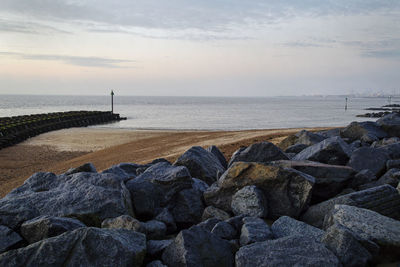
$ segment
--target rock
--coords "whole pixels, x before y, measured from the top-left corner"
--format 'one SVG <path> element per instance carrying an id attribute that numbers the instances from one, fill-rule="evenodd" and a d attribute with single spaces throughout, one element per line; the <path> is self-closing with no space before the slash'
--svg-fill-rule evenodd
<path id="1" fill-rule="evenodd" d="M 293 134 L 288 136 L 279 143 L 278 146 L 280 149 L 285 150 L 289 147 L 296 144 L 297 140 L 298 140 L 298 136 L 297 136 Z"/>
<path id="2" fill-rule="evenodd" d="M 112 166 L 112 167 L 103 171 L 102 173 L 109 173 L 113 174 L 117 176 L 122 180 L 125 182 L 130 179 L 135 178 L 135 175 L 127 173 L 126 171 L 121 168 L 117 166 Z"/>
<path id="3" fill-rule="evenodd" d="M 19 247 L 23 244 L 23 240 L 21 236 L 6 226 L 0 225 L 0 254 L 7 251 L 11 249 L 14 249 Z"/>
<path id="4" fill-rule="evenodd" d="M 155 260 L 157 261 L 153 261 L 147 264 L 146 267 L 167 267 L 167 265 L 165 265 L 159 260 Z"/>
<path id="5" fill-rule="evenodd" d="M 375 174 L 372 171 L 368 169 L 365 169 L 358 172 L 351 181 L 349 185 L 351 187 L 355 189 L 357 189 L 361 186 L 372 182 L 378 179 L 376 178 Z"/>
<path id="6" fill-rule="evenodd" d="M 271 229 L 275 238 L 280 238 L 288 236 L 294 236 L 294 235 L 310 237 L 315 239 L 315 240 L 320 242 L 325 233 L 324 231 L 320 229 L 307 224 L 303 222 L 299 221 L 287 216 L 282 216 L 272 224 Z"/>
<path id="7" fill-rule="evenodd" d="M 128 230 L 122 229 L 79 228 L 73 231 L 67 232 L 58 236 L 42 240 L 26 247 L 4 253 L 0 255 L 0 266 L 26 266 L 28 262 L 30 266 L 140 266 L 144 258 L 146 251 L 146 239 L 143 234 Z"/>
<path id="8" fill-rule="evenodd" d="M 141 229 L 141 222 L 136 219 L 128 215 L 121 215 L 121 216 L 114 218 L 110 218 L 103 221 L 101 225 L 102 228 L 120 229 L 124 229 L 136 231 L 140 231 Z"/>
<path id="9" fill-rule="evenodd" d="M 394 144 L 393 144 L 382 146 L 378 148 L 379 150 L 384 152 L 388 154 L 391 160 L 392 159 L 400 159 L 400 143 L 396 143 Z"/>
<path id="10" fill-rule="evenodd" d="M 339 259 L 343 266 L 368 266 L 368 262 L 372 261 L 372 256 L 367 249 L 363 247 L 353 235 L 351 231 L 344 227 L 339 225 L 335 225 L 334 227 L 329 227 L 326 232 L 326 233 L 322 239 L 322 241 Z"/>
<path id="11" fill-rule="evenodd" d="M 348 126 L 341 130 L 341 137 L 346 138 L 348 138 L 351 142 L 357 140 L 359 140 L 368 143 L 372 143 L 373 141 L 387 137 L 387 133 L 381 129 L 381 127 L 375 122 L 370 121 L 367 121 L 363 122 L 353 122 L 348 125 Z"/>
<path id="12" fill-rule="evenodd" d="M 386 166 L 386 162 L 389 158 L 388 154 L 378 149 L 374 148 L 367 147 L 363 147 L 355 150 L 352 154 L 348 163 L 348 166 L 352 167 L 354 170 L 359 171 L 367 169 L 371 171 L 376 176 L 380 174 L 385 170 Z"/>
<path id="13" fill-rule="evenodd" d="M 283 167 L 292 168 L 315 177 L 315 182 L 314 187 L 312 192 L 312 196 L 311 203 L 317 203 L 326 200 L 335 196 L 339 193 L 348 185 L 349 181 L 353 179 L 355 172 L 352 168 L 347 166 L 333 165 L 326 164 L 310 161 L 288 161 L 282 160 L 271 163 L 274 165 L 282 166 Z"/>
<path id="14" fill-rule="evenodd" d="M 396 187 L 398 184 L 400 180 L 400 169 L 394 168 L 389 170 L 381 177 L 380 177 L 376 183 L 378 184 L 376 185 L 381 185 L 388 184 L 394 187 Z"/>
<path id="15" fill-rule="evenodd" d="M 296 142 L 296 144 L 301 144 L 309 146 L 312 145 L 316 144 L 326 139 L 326 137 L 317 133 L 310 132 L 305 130 L 303 130 L 296 134 L 296 135 L 298 138 Z"/>
<path id="16" fill-rule="evenodd" d="M 232 210 L 235 215 L 241 215 L 241 214 L 249 216 L 262 217 L 267 217 L 268 213 L 268 209 L 267 202 L 262 191 L 253 185 L 251 186 L 246 186 L 241 189 L 234 194 L 232 198 L 231 206 Z"/>
<path id="17" fill-rule="evenodd" d="M 227 161 L 225 157 L 221 151 L 215 146 L 214 145 L 209 147 L 206 150 L 210 152 L 216 156 L 221 164 L 226 170 L 227 166 Z"/>
<path id="18" fill-rule="evenodd" d="M 70 168 L 65 174 L 66 175 L 70 175 L 81 172 L 89 172 L 96 173 L 97 171 L 95 167 L 92 163 L 86 163 L 78 167 L 74 168 Z"/>
<path id="19" fill-rule="evenodd" d="M 321 142 L 311 146 L 303 150 L 294 157 L 293 160 L 309 160 L 324 163 L 336 165 L 345 165 L 347 162 L 351 154 L 351 152 L 348 144 L 339 137 L 333 137 L 326 139 Z"/>
<path id="20" fill-rule="evenodd" d="M 166 247 L 170 245 L 173 241 L 175 239 L 167 239 L 163 240 L 148 240 L 147 243 L 147 254 L 153 258 L 157 258 L 161 257 L 162 254 Z"/>
<path id="21" fill-rule="evenodd" d="M 240 233 L 242 227 L 244 222 L 243 223 L 243 218 L 248 217 L 244 215 L 240 215 L 238 216 L 232 217 L 224 221 L 226 222 L 233 226 L 236 230 L 237 231 Z"/>
<path id="22" fill-rule="evenodd" d="M 388 160 L 386 163 L 386 169 L 388 170 L 394 168 L 400 169 L 400 159 L 396 159 L 398 160 Z"/>
<path id="23" fill-rule="evenodd" d="M 202 194 L 206 191 L 209 187 L 205 182 L 196 178 L 192 178 L 193 183 L 192 184 L 192 188 L 196 190 Z"/>
<path id="24" fill-rule="evenodd" d="M 398 253 L 400 250 L 400 221 L 384 216 L 376 212 L 366 209 L 345 205 L 335 205 L 331 213 L 325 218 L 324 227 L 326 229 L 333 225 L 340 225 L 350 230 L 355 237 L 360 240 L 367 240 L 372 241 L 380 246 L 380 258 L 385 260 L 390 259 L 397 261 L 400 260 L 400 254 Z"/>
<path id="25" fill-rule="evenodd" d="M 166 248 L 162 256 L 163 262 L 170 266 L 234 266 L 234 256 L 231 250 L 231 247 L 229 242 L 220 238 L 198 226 L 194 226 L 190 228 L 182 231 L 178 234 L 173 243 Z"/>
<path id="26" fill-rule="evenodd" d="M 184 189 L 192 188 L 192 180 L 189 172 L 187 168 L 183 166 L 173 166 L 166 162 L 161 162 L 153 165 L 134 179 L 127 182 L 126 185 L 130 192 L 132 197 L 132 202 L 137 216 L 143 220 L 151 219 L 162 211 L 162 209 L 168 205 L 176 194 Z"/>
<path id="27" fill-rule="evenodd" d="M 89 226 L 99 226 L 104 219 L 116 217 L 125 214 L 134 216 L 131 204 L 130 195 L 123 182 L 117 176 L 110 174 L 104 174 L 82 172 L 70 175 L 63 175 L 57 176 L 52 173 L 37 173 L 26 180 L 24 184 L 10 193 L 4 198 L 0 200 L 0 223 L 16 230 L 23 222 L 42 215 L 46 215 L 60 217 L 71 217 L 76 218 Z"/>
<path id="28" fill-rule="evenodd" d="M 20 230 L 21 234 L 29 243 L 33 243 L 47 238 L 59 235 L 67 231 L 70 231 L 87 226 L 78 220 L 71 218 L 64 218 L 45 215 L 27 221 L 22 224 Z"/>
<path id="29" fill-rule="evenodd" d="M 308 175 L 292 169 L 258 163 L 254 163 L 236 162 L 225 172 L 218 182 L 218 186 L 212 186 L 203 194 L 207 205 L 211 205 L 224 210 L 230 212 L 232 197 L 236 192 L 245 186 L 250 185 L 254 185 L 263 191 L 264 195 L 267 200 L 268 206 L 268 217 L 275 218 L 285 215 L 296 217 L 307 207 L 310 199 L 313 186 L 315 179 Z"/>
<path id="30" fill-rule="evenodd" d="M 339 260 L 337 258 L 332 252 L 319 242 L 310 237 L 300 236 L 289 236 L 274 240 L 268 240 L 263 242 L 259 242 L 246 246 L 240 248 L 236 255 L 236 267 L 258 266 L 262 267 L 277 266 L 340 266 Z"/>
<path id="31" fill-rule="evenodd" d="M 240 241 L 240 245 L 242 246 L 250 244 L 255 242 L 259 242 L 271 239 L 273 239 L 274 236 L 269 226 L 262 219 L 255 217 L 247 217 L 243 218 L 243 225 L 241 230 Z"/>
<path id="32" fill-rule="evenodd" d="M 389 136 L 394 137 L 400 137 L 400 114 L 398 113 L 393 113 L 386 115 L 378 120 L 377 119 L 377 124 L 384 130 L 388 133 Z"/>
<path id="33" fill-rule="evenodd" d="M 338 136 L 340 136 L 340 134 L 341 128 L 332 128 L 334 129 L 327 130 L 316 132 L 316 133 L 321 135 L 327 138 Z"/>
<path id="34" fill-rule="evenodd" d="M 115 166 L 121 169 L 126 173 L 129 175 L 136 177 L 138 175 L 137 170 L 139 168 L 143 167 L 144 165 L 137 164 L 133 163 L 120 163 Z"/>
<path id="35" fill-rule="evenodd" d="M 150 220 L 152 221 L 142 222 L 141 223 L 141 228 L 140 226 L 141 232 L 145 233 L 148 239 L 161 239 L 165 237 L 167 229 L 166 225 L 162 222 L 155 220 Z"/>
<path id="36" fill-rule="evenodd" d="M 179 166 L 186 166 L 192 176 L 197 178 L 205 182 L 210 185 L 216 181 L 219 175 L 223 173 L 225 170 L 217 156 L 199 146 L 194 146 L 188 150 L 182 155 L 178 158 L 174 165 Z"/>
<path id="37" fill-rule="evenodd" d="M 172 215 L 167 208 L 164 208 L 155 218 L 155 219 L 164 223 L 167 227 L 167 234 L 175 232 L 177 229 L 174 219 Z"/>
<path id="38" fill-rule="evenodd" d="M 237 237 L 238 233 L 234 227 L 230 224 L 224 221 L 217 223 L 213 228 L 211 232 L 213 234 L 223 239 L 227 239 L 229 240 L 234 239 Z"/>
<path id="39" fill-rule="evenodd" d="M 382 146 L 391 145 L 391 144 L 400 143 L 400 138 L 396 137 L 393 137 L 389 138 L 384 138 L 378 141 L 375 141 L 372 145 L 371 143 L 371 147 L 378 148 Z"/>
<path id="40" fill-rule="evenodd" d="M 353 151 L 361 147 L 363 147 L 363 143 L 359 140 L 357 140 L 353 142 L 349 145 L 351 151 Z"/>
<path id="41" fill-rule="evenodd" d="M 210 218 L 196 225 L 199 227 L 201 227 L 207 231 L 211 232 L 213 228 L 214 228 L 217 223 L 221 222 L 222 221 L 216 218 Z"/>
<path id="42" fill-rule="evenodd" d="M 265 163 L 271 161 L 283 159 L 289 159 L 280 148 L 269 142 L 262 142 L 260 143 L 253 144 L 246 148 L 242 150 L 235 152 L 230 161 L 228 165 L 229 167 L 235 162 L 261 162 Z"/>
<path id="43" fill-rule="evenodd" d="M 302 151 L 303 150 L 308 147 L 308 145 L 302 144 L 295 144 L 293 145 L 288 147 L 285 151 L 286 155 L 288 153 L 294 153 L 296 154 Z"/>
<path id="44" fill-rule="evenodd" d="M 309 224 L 319 228 L 322 228 L 324 217 L 333 209 L 336 204 L 343 204 L 362 208 L 366 208 L 380 213 L 386 216 L 389 216 L 396 219 L 400 218 L 400 196 L 396 189 L 388 185 L 384 185 L 372 188 L 337 197 L 331 199 L 312 206 L 302 215 L 301 220 Z"/>
<path id="45" fill-rule="evenodd" d="M 230 218 L 230 215 L 226 212 L 213 206 L 208 206 L 204 209 L 202 217 L 202 221 L 204 221 L 210 218 L 216 218 L 220 220 L 225 220 Z"/>
<path id="46" fill-rule="evenodd" d="M 177 225 L 184 225 L 184 227 L 195 224 L 199 223 L 202 219 L 202 215 L 204 210 L 204 205 L 202 199 L 202 193 L 196 190 L 192 189 L 187 189 L 180 191 L 177 195 L 176 199 L 171 209 L 171 213 L 173 216 L 174 220 Z"/>

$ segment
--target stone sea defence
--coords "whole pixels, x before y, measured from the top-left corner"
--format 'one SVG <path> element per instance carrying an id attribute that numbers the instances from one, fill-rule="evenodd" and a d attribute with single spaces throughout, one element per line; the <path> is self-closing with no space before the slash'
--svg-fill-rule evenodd
<path id="1" fill-rule="evenodd" d="M 147 164 L 121 163 L 99 173 L 90 162 L 59 175 L 43 172 L 34 174 L 19 187 L 0 200 L 0 266 L 239 266 L 370 266 L 400 263 L 400 115 L 389 115 L 375 122 L 362 123 L 354 122 L 342 129 L 311 133 L 303 131 L 284 140 L 277 146 L 271 143 L 263 142 L 239 149 L 227 160 L 217 147 L 191 147 L 173 163 L 159 158 Z"/>
<path id="2" fill-rule="evenodd" d="M 110 112 L 96 111 L 70 111 L 68 112 L 62 112 L 42 114 L 8 117 L 0 117 L 0 149 L 10 146 L 45 132 L 67 128 L 76 127 L 85 127 L 91 125 L 107 123 L 122 120 L 127 118 L 122 118 L 118 115 Z"/>

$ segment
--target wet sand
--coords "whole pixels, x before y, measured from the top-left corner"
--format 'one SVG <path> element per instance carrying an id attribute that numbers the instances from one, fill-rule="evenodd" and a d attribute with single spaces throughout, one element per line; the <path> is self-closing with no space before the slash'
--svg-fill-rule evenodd
<path id="1" fill-rule="evenodd" d="M 146 163 L 158 158 L 163 157 L 171 161 L 175 161 L 177 157 L 190 147 L 197 145 L 205 147 L 216 144 L 228 159 L 240 147 L 263 141 L 278 143 L 286 136 L 300 131 L 300 128 L 290 129 L 251 130 L 243 131 L 160 131 L 90 128 L 72 128 L 47 133 L 37 136 L 17 145 L 0 150 L 0 197 L 4 196 L 14 188 L 21 185 L 33 173 L 41 171 L 50 171 L 58 174 L 87 162 L 92 162 L 99 172 L 113 165 L 124 162 Z M 310 128 L 306 130 L 321 130 L 329 128 Z"/>

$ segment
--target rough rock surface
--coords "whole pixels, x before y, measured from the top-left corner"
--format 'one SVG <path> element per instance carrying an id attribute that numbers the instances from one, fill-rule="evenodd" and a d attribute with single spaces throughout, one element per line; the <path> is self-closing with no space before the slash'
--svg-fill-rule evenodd
<path id="1" fill-rule="evenodd" d="M 165 265 L 159 260 L 155 260 L 157 261 L 153 261 L 147 264 L 146 267 L 167 267 L 167 265 Z"/>
<path id="2" fill-rule="evenodd" d="M 324 231 L 320 229 L 307 224 L 303 222 L 299 221 L 287 216 L 282 216 L 272 224 L 271 229 L 275 238 L 279 238 L 287 236 L 292 236 L 296 235 L 305 236 L 313 238 L 317 241 L 321 240 L 325 233 Z"/>
<path id="3" fill-rule="evenodd" d="M 69 175 L 70 175 L 81 172 L 91 172 L 96 173 L 97 171 L 95 167 L 92 163 L 86 163 L 80 166 L 75 168 L 71 168 L 64 174 Z"/>
<path id="4" fill-rule="evenodd" d="M 236 254 L 236 267 L 258 266 L 262 267 L 277 266 L 340 266 L 339 260 L 332 252 L 319 242 L 310 237 L 300 236 L 289 236 L 278 239 L 259 242 L 241 247 Z"/>
<path id="5" fill-rule="evenodd" d="M 312 206 L 302 215 L 301 220 L 316 227 L 321 228 L 323 224 L 324 217 L 333 209 L 336 204 L 343 204 L 372 210 L 382 214 L 396 219 L 400 218 L 400 196 L 397 190 L 391 186 L 387 185 L 380 186 L 348 194 L 336 197 Z"/>
<path id="6" fill-rule="evenodd" d="M 126 171 L 118 166 L 113 166 L 101 172 L 104 173 L 108 173 L 113 174 L 117 176 L 122 180 L 125 182 L 130 179 L 136 178 L 135 177 L 135 175 L 127 173 Z"/>
<path id="7" fill-rule="evenodd" d="M 109 218 L 103 221 L 101 225 L 102 228 L 123 229 L 124 229 L 136 231 L 140 231 L 141 225 L 140 221 L 128 215 L 121 215 L 121 216 L 114 218 Z"/>
<path id="8" fill-rule="evenodd" d="M 196 225 L 196 226 L 201 227 L 207 231 L 211 232 L 213 228 L 214 228 L 217 223 L 221 222 L 222 221 L 216 218 L 210 218 L 206 220 Z"/>
<path id="9" fill-rule="evenodd" d="M 210 152 L 216 156 L 221 164 L 226 170 L 227 166 L 227 161 L 225 157 L 221 151 L 215 146 L 214 145 L 209 147 L 206 150 Z"/>
<path id="10" fill-rule="evenodd" d="M 205 182 L 210 185 L 216 181 L 220 174 L 222 174 L 225 170 L 217 156 L 199 146 L 193 146 L 178 158 L 174 165 L 179 166 L 186 166 L 192 176 L 197 178 Z"/>
<path id="11" fill-rule="evenodd" d="M 253 144 L 246 148 L 235 152 L 230 161 L 228 166 L 230 166 L 235 162 L 260 162 L 265 163 L 271 161 L 279 160 L 284 159 L 289 159 L 282 150 L 273 144 L 269 142 L 262 142 L 260 143 Z"/>
<path id="12" fill-rule="evenodd" d="M 155 219 L 164 223 L 167 227 L 167 233 L 171 233 L 176 231 L 177 229 L 177 227 L 173 217 L 169 210 L 166 208 L 164 208 L 155 218 Z"/>
<path id="13" fill-rule="evenodd" d="M 400 114 L 398 113 L 391 113 L 393 114 L 389 114 L 377 120 L 377 124 L 382 127 L 382 129 L 386 131 L 390 136 L 395 137 L 400 137 Z"/>
<path id="14" fill-rule="evenodd" d="M 315 179 L 311 176 L 292 169 L 258 163 L 254 163 L 236 162 L 225 172 L 218 182 L 218 186 L 212 186 L 203 194 L 207 205 L 213 205 L 226 211 L 230 212 L 232 197 L 238 190 L 248 185 L 255 185 L 263 192 L 268 204 L 268 217 L 275 218 L 285 215 L 296 217 L 306 208 L 309 202 Z"/>
<path id="15" fill-rule="evenodd" d="M 169 246 L 173 241 L 173 239 L 166 239 L 164 240 L 148 240 L 147 243 L 147 254 L 151 256 L 152 257 L 160 257 L 167 246 Z"/>
<path id="16" fill-rule="evenodd" d="M 195 224 L 201 222 L 202 216 L 204 209 L 204 205 L 202 199 L 202 193 L 196 190 L 192 189 L 185 189 L 178 193 L 173 205 L 175 205 L 171 209 L 171 213 L 173 216 L 176 224 Z"/>
<path id="17" fill-rule="evenodd" d="M 386 164 L 387 171 L 388 170 L 394 168 L 400 169 L 400 159 L 396 159 L 398 160 L 388 160 Z"/>
<path id="18" fill-rule="evenodd" d="M 366 169 L 371 171 L 376 176 L 385 171 L 386 165 L 387 160 L 389 160 L 389 155 L 385 152 L 379 149 L 367 147 L 363 147 L 355 150 L 352 154 L 348 163 L 348 166 L 352 167 L 355 171 L 361 171 Z"/>
<path id="19" fill-rule="evenodd" d="M 296 155 L 292 160 L 308 160 L 335 165 L 345 165 L 347 162 L 351 154 L 350 146 L 339 137 L 332 137 L 327 139 L 326 139 L 321 142 L 311 146 L 305 149 Z"/>
<path id="20" fill-rule="evenodd" d="M 377 178 L 373 172 L 367 169 L 365 169 L 357 173 L 351 181 L 349 185 L 352 188 L 357 189 L 361 186 L 372 182 L 376 180 L 377 180 Z"/>
<path id="21" fill-rule="evenodd" d="M 302 144 L 295 144 L 293 145 L 288 147 L 285 151 L 286 154 L 290 153 L 294 153 L 296 154 L 300 152 L 306 148 L 308 147 L 308 145 Z"/>
<path id="22" fill-rule="evenodd" d="M 81 172 L 71 175 L 63 175 L 57 176 L 52 173 L 37 173 L 32 176 L 20 187 L 15 189 L 0 201 L 0 223 L 14 229 L 20 226 L 23 222 L 41 215 L 48 215 L 60 217 L 73 217 L 78 219 L 89 226 L 99 226 L 104 219 L 115 217 L 125 214 L 134 215 L 132 209 L 130 195 L 123 182 L 117 176 L 110 174 L 102 174 Z"/>
<path id="23" fill-rule="evenodd" d="M 122 229 L 82 228 L 54 237 L 37 242 L 26 247 L 4 253 L 0 255 L 0 266 L 28 266 L 46 266 L 140 266 L 144 258 L 146 251 L 146 239 L 143 234 L 128 230 Z"/>
<path id="24" fill-rule="evenodd" d="M 400 159 L 400 143 L 394 143 L 396 144 L 391 144 L 379 147 L 378 149 L 382 151 L 387 153 L 389 155 L 390 159 Z"/>
<path id="25" fill-rule="evenodd" d="M 309 146 L 312 145 L 316 144 L 326 139 L 326 137 L 317 133 L 310 132 L 305 130 L 303 130 L 296 134 L 297 138 L 296 144 L 301 144 Z"/>
<path id="26" fill-rule="evenodd" d="M 232 210 L 235 215 L 241 215 L 241 214 L 249 216 L 262 217 L 262 218 L 267 217 L 268 213 L 268 207 L 266 199 L 262 191 L 253 185 L 251 186 L 246 186 L 241 189 L 234 194 L 232 198 L 231 206 Z"/>
<path id="27" fill-rule="evenodd" d="M 243 218 L 243 225 L 241 229 L 240 240 L 240 245 L 242 246 L 250 244 L 255 242 L 259 242 L 271 239 L 273 239 L 274 236 L 269 226 L 262 219 L 255 217 L 247 217 Z"/>
<path id="28" fill-rule="evenodd" d="M 227 239 L 230 240 L 235 238 L 238 234 L 235 228 L 230 224 L 225 221 L 223 221 L 218 223 L 213 227 L 213 228 L 211 232 L 212 233 L 223 239 Z"/>
<path id="29" fill-rule="evenodd" d="M 19 245 L 23 243 L 23 239 L 20 235 L 9 228 L 5 226 L 0 225 L 0 254 L 8 250 L 13 249 L 19 247 Z"/>
<path id="30" fill-rule="evenodd" d="M 163 262 L 170 266 L 234 266 L 234 256 L 231 250 L 230 243 L 205 230 L 202 227 L 194 226 L 186 230 L 180 232 L 172 243 L 165 250 L 162 256 Z"/>
<path id="31" fill-rule="evenodd" d="M 183 166 L 173 166 L 166 162 L 160 162 L 150 167 L 140 175 L 134 179 L 127 182 L 126 185 L 130 192 L 132 197 L 132 202 L 137 216 L 146 219 L 151 219 L 162 211 L 162 208 L 167 206 L 175 195 L 183 189 L 192 188 L 192 181 L 191 176 L 187 168 Z"/>
<path id="32" fill-rule="evenodd" d="M 160 239 L 165 238 L 166 233 L 167 229 L 166 225 L 162 222 L 155 220 L 151 220 L 146 222 L 141 222 L 141 224 L 140 231 L 146 234 L 146 237 L 149 239 Z"/>
<path id="33" fill-rule="evenodd" d="M 367 122 L 353 122 L 348 125 L 348 126 L 341 130 L 341 135 L 343 138 L 347 138 L 351 141 L 359 140 L 364 142 L 371 143 L 377 139 L 381 139 L 387 137 L 387 133 L 381 129 L 381 127 L 375 122 L 369 121 L 365 121 Z"/>
<path id="34" fill-rule="evenodd" d="M 83 227 L 87 226 L 78 220 L 71 218 L 64 218 L 45 215 L 27 221 L 22 224 L 20 228 L 21 235 L 30 243 L 33 243 L 43 239 L 59 235 L 67 231 L 71 231 Z"/>
<path id="35" fill-rule="evenodd" d="M 216 218 L 220 220 L 225 220 L 230 218 L 230 215 L 226 212 L 213 206 L 208 206 L 204 209 L 202 217 L 202 221 L 204 221 L 210 218 Z"/>
<path id="36" fill-rule="evenodd" d="M 324 228 L 342 226 L 350 230 L 355 237 L 360 240 L 367 240 L 372 241 L 380 246 L 380 253 L 382 257 L 387 252 L 396 252 L 400 251 L 400 221 L 384 216 L 376 212 L 369 210 L 352 206 L 344 205 L 335 205 L 335 206 L 331 213 L 325 219 L 324 224 Z M 394 253 L 396 254 L 389 253 L 395 258 L 392 260 L 400 260 L 400 253 Z"/>

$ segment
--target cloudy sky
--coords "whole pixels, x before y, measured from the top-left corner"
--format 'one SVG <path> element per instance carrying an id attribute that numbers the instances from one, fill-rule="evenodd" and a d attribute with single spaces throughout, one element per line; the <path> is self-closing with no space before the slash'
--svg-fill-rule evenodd
<path id="1" fill-rule="evenodd" d="M 254 96 L 368 93 L 378 91 L 390 93 L 400 91 L 400 0 L 254 0 L 250 1 L 236 0 L 72 0 L 0 0 L 0 94 L 106 94 L 113 88 L 119 95 L 171 95 Z"/>

